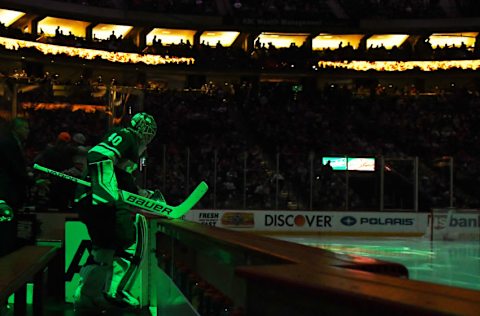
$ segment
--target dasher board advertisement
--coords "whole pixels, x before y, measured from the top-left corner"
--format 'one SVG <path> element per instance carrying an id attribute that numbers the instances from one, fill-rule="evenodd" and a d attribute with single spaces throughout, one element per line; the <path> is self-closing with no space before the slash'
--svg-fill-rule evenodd
<path id="1" fill-rule="evenodd" d="M 184 219 L 208 225 L 225 228 L 252 231 L 292 232 L 329 233 L 364 233 L 423 234 L 427 231 L 428 214 L 411 212 L 346 212 L 324 211 L 320 212 L 300 211 L 266 211 L 192 210 Z"/>

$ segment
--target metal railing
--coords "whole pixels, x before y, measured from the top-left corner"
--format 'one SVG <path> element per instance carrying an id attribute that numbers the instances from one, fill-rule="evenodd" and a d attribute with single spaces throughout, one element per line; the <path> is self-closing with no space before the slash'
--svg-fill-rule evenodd
<path id="1" fill-rule="evenodd" d="M 449 207 L 454 204 L 453 185 L 453 174 L 447 179 L 435 178 L 435 185 L 442 189 L 431 190 L 432 181 L 426 182 L 420 180 L 427 178 L 425 167 L 419 169 L 419 157 L 392 158 L 388 157 L 369 157 L 375 159 L 374 171 L 334 170 L 327 168 L 321 160 L 325 157 L 321 153 L 295 154 L 274 153 L 270 155 L 257 150 L 236 151 L 229 149 L 218 150 L 213 148 L 201 149 L 173 149 L 166 145 L 159 145 L 150 148 L 147 176 L 147 185 L 160 188 L 167 198 L 173 199 L 172 203 L 181 201 L 195 184 L 203 180 L 209 184 L 210 190 L 198 206 L 200 208 L 224 209 L 319 210 L 363 210 L 386 211 L 390 210 L 427 211 L 429 207 Z M 429 194 L 437 194 L 443 196 L 433 204 L 429 201 L 435 198 Z M 430 172 L 428 178 L 437 177 Z M 449 196 L 444 196 L 447 189 Z"/>

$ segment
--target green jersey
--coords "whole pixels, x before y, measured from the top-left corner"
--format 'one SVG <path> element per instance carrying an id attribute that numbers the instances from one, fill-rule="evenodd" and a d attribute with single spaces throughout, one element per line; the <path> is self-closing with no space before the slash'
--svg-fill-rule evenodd
<path id="1" fill-rule="evenodd" d="M 116 190 L 120 189 L 132 192 L 137 192 L 137 187 L 132 173 L 137 169 L 139 158 L 139 142 L 134 134 L 127 128 L 111 130 L 102 141 L 89 150 L 87 155 L 88 169 L 88 176 L 92 182 L 92 190 L 89 192 L 79 186 L 77 191 L 76 200 L 82 199 L 91 192 L 97 200 L 104 203 L 112 202 L 118 198 Z"/>

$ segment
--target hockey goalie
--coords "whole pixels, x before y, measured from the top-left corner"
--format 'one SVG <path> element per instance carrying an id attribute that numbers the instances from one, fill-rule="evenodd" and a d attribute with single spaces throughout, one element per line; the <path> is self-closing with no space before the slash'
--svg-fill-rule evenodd
<path id="1" fill-rule="evenodd" d="M 156 134 L 157 126 L 153 117 L 146 113 L 137 113 L 132 118 L 128 126 L 114 129 L 107 133 L 102 141 L 90 149 L 87 155 L 88 166 L 83 179 L 91 182 L 91 186 L 78 185 L 75 198 L 75 208 L 79 213 L 79 217 L 86 226 L 92 242 L 92 248 L 90 256 L 80 272 L 80 282 L 74 297 L 74 305 L 75 311 L 91 313 L 102 313 L 128 310 L 130 312 L 140 309 L 138 301 L 129 294 L 128 289 L 134 280 L 143 255 L 146 235 L 146 219 L 140 214 L 135 214 L 132 205 L 126 203 L 119 194 L 123 190 L 137 194 L 152 199 L 152 192 L 137 187 L 133 173 L 138 168 L 137 163 L 140 157 Z M 157 193 L 156 198 L 164 200 L 161 194 Z M 114 261 L 116 269 L 114 273 Z"/>

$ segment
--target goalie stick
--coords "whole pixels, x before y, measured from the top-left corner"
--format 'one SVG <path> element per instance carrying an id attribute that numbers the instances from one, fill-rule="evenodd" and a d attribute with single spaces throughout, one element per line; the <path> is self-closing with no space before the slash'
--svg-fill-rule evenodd
<path id="1" fill-rule="evenodd" d="M 161 201 L 157 201 L 126 191 L 119 189 L 119 195 L 121 200 L 126 203 L 141 209 L 155 215 L 162 215 L 167 217 L 176 219 L 181 217 L 187 213 L 204 195 L 208 191 L 208 186 L 203 180 L 188 197 L 186 200 L 177 206 L 171 206 Z M 37 164 L 34 164 L 34 169 L 74 182 L 91 188 L 91 183 L 87 181 L 41 166 Z"/>

